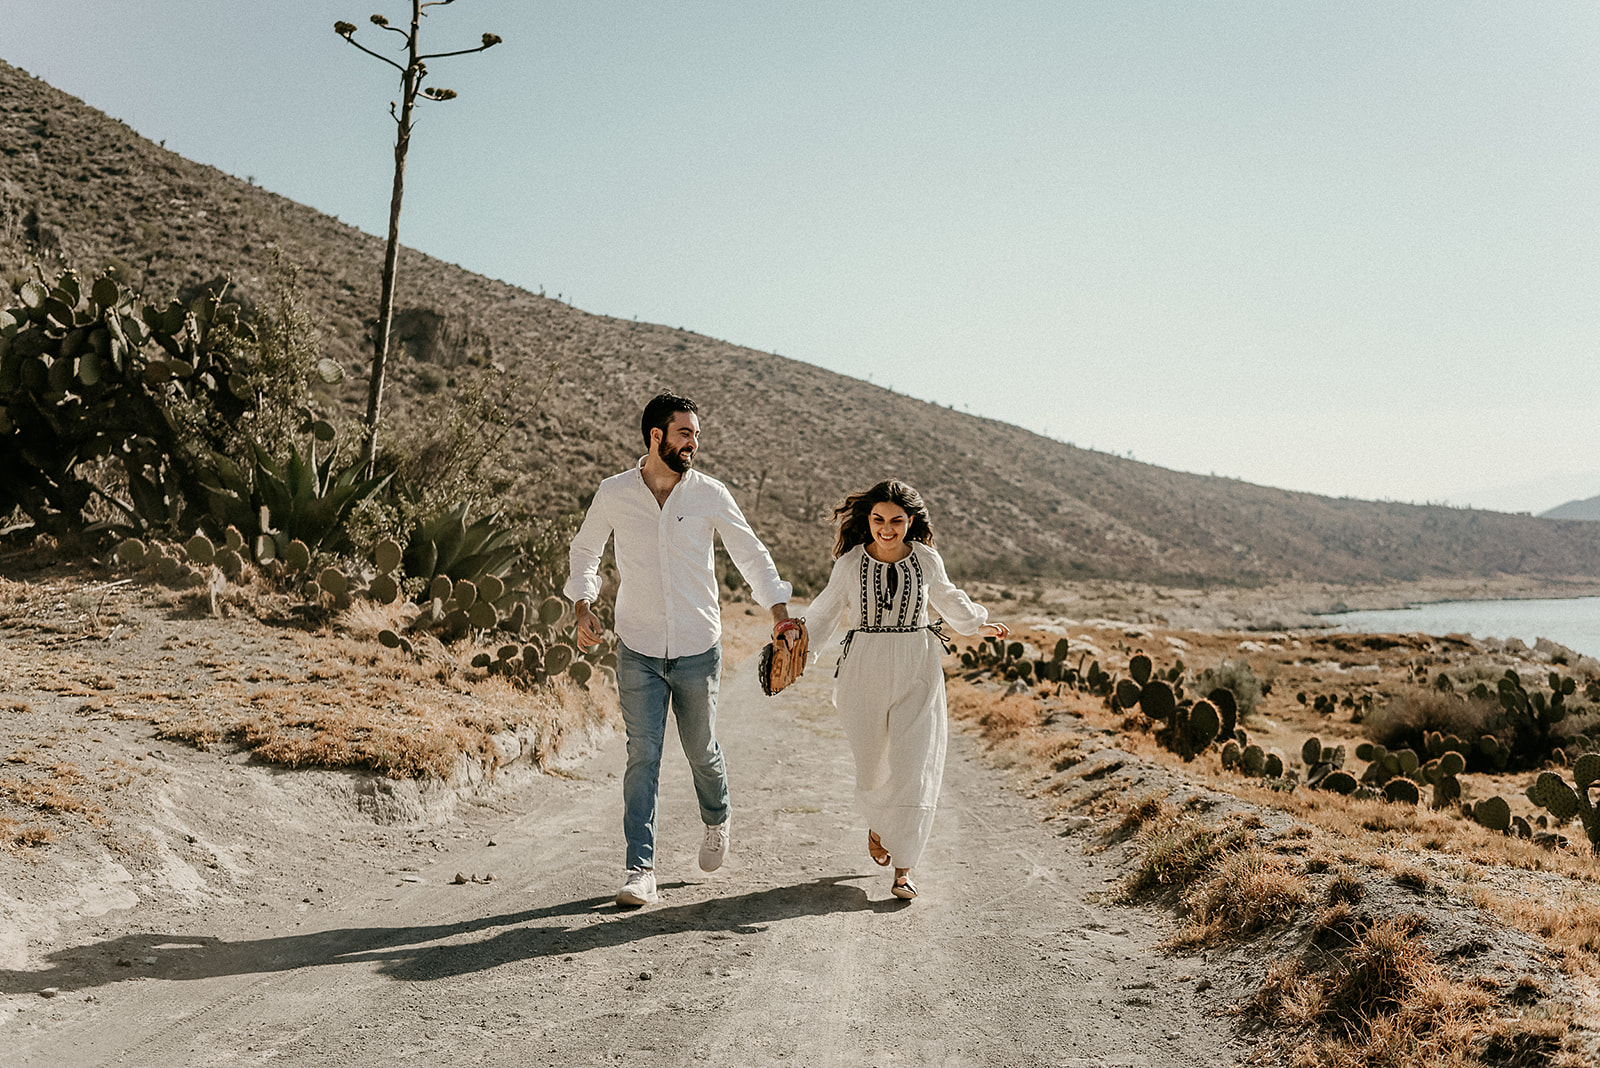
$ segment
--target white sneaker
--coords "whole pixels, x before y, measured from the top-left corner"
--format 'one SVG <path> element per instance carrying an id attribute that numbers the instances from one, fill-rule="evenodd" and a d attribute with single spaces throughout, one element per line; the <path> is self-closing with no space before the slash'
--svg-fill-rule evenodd
<path id="1" fill-rule="evenodd" d="M 616 902 L 621 905 L 630 906 L 641 906 L 659 901 L 653 869 L 629 869 L 626 874 L 625 882 L 616 897 Z"/>
<path id="2" fill-rule="evenodd" d="M 712 872 L 720 868 L 726 859 L 729 848 L 729 821 L 716 825 L 706 825 L 705 834 L 699 853 L 699 866 L 703 871 Z"/>

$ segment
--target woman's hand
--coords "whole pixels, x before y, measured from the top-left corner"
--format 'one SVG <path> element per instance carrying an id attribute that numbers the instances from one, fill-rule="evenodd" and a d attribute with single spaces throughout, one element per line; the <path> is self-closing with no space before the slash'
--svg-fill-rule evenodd
<path id="1" fill-rule="evenodd" d="M 985 624 L 980 630 L 980 634 L 989 637 L 993 637 L 999 639 L 1003 639 L 1009 635 L 1009 628 L 1003 623 L 996 622 Z"/>

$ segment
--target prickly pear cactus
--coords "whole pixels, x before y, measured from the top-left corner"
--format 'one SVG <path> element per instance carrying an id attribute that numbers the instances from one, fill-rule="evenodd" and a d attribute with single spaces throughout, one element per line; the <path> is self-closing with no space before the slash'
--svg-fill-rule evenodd
<path id="1" fill-rule="evenodd" d="M 1243 749 L 1240 764 L 1241 769 L 1244 773 L 1253 777 L 1262 777 L 1266 764 L 1266 754 L 1260 745 L 1251 744 Z"/>
<path id="2" fill-rule="evenodd" d="M 216 550 L 211 540 L 203 534 L 197 534 L 184 544 L 189 558 L 193 563 L 202 566 L 209 566 L 214 562 Z"/>
<path id="3" fill-rule="evenodd" d="M 1538 807 L 1548 812 L 1557 827 L 1575 817 L 1579 818 L 1594 851 L 1600 854 L 1600 812 L 1590 799 L 1590 792 L 1600 778 L 1600 754 L 1588 753 L 1578 759 L 1573 769 L 1575 785 L 1569 785 L 1559 774 L 1549 771 L 1541 773 L 1527 792 L 1527 797 Z"/>
<path id="4" fill-rule="evenodd" d="M 1320 788 L 1329 791 L 1346 796 L 1354 794 L 1360 785 L 1354 776 L 1342 769 L 1328 774 L 1320 780 Z"/>
<path id="5" fill-rule="evenodd" d="M 1504 798 L 1493 796 L 1471 805 L 1469 813 L 1471 819 L 1488 829 L 1506 833 L 1511 825 L 1511 815 L 1509 805 Z"/>
<path id="6" fill-rule="evenodd" d="M 1384 785 L 1383 792 L 1385 800 L 1391 803 L 1400 803 L 1414 805 L 1420 804 L 1421 796 L 1420 791 L 1416 783 L 1412 779 L 1400 777 L 1392 779 Z"/>
<path id="7" fill-rule="evenodd" d="M 1172 711 L 1168 726 L 1155 734 L 1158 743 L 1179 755 L 1186 762 L 1191 761 L 1217 738 L 1219 719 L 1215 709 L 1209 702 L 1201 701 L 1192 706 L 1178 705 Z M 1165 688 L 1166 683 L 1152 682 L 1145 690 L 1157 687 Z"/>
<path id="8" fill-rule="evenodd" d="M 1239 733 L 1237 720 L 1238 708 L 1237 698 L 1232 690 L 1225 687 L 1215 687 L 1205 698 L 1217 709 L 1220 721 L 1219 736 L 1225 738 L 1237 738 Z M 1240 745 L 1249 744 L 1240 738 Z"/>

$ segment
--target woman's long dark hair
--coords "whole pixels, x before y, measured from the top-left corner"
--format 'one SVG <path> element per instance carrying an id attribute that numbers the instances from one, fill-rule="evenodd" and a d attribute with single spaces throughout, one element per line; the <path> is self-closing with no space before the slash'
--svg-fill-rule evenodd
<path id="1" fill-rule="evenodd" d="M 839 526 L 833 554 L 836 559 L 857 545 L 867 544 L 872 540 L 868 520 L 872 508 L 878 503 L 892 503 L 903 509 L 911 520 L 904 538 L 906 542 L 921 542 L 931 547 L 935 542 L 927 508 L 920 493 L 908 484 L 896 479 L 887 479 L 864 491 L 849 496 L 834 510 L 833 519 Z"/>

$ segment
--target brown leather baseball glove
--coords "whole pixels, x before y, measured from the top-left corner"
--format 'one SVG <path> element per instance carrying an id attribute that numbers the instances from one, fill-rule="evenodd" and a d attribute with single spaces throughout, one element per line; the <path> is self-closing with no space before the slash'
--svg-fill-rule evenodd
<path id="1" fill-rule="evenodd" d="M 808 635 L 802 620 L 790 619 L 778 623 L 773 640 L 763 647 L 759 664 L 759 680 L 764 693 L 769 696 L 776 695 L 803 674 L 808 650 Z"/>

